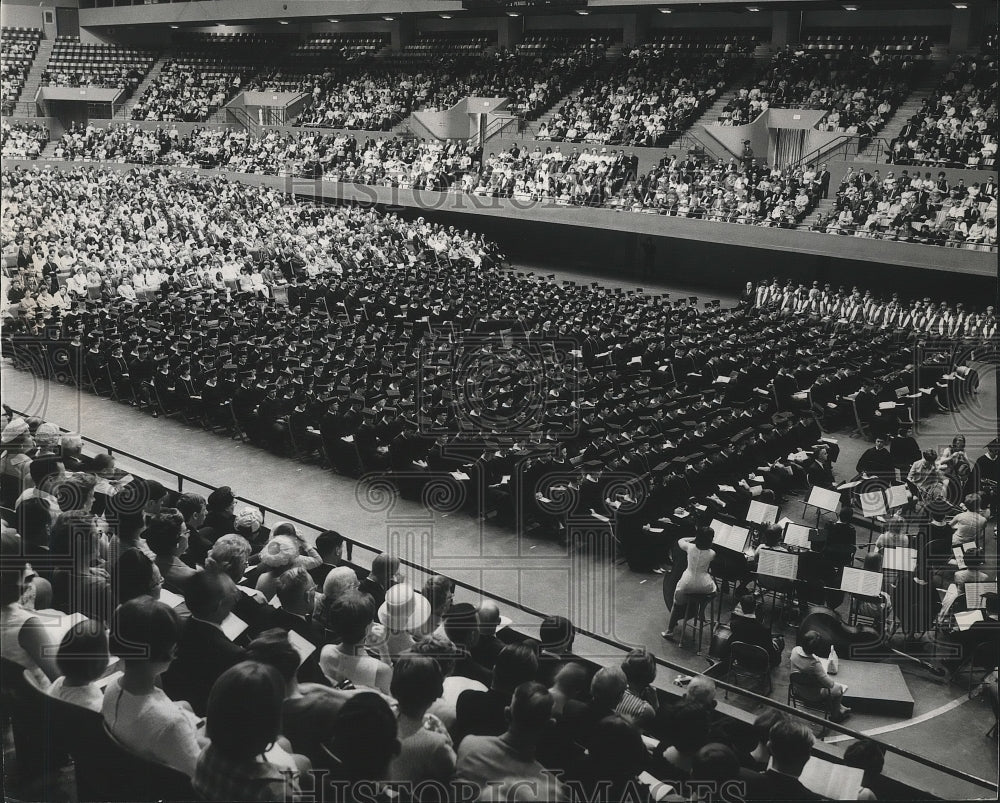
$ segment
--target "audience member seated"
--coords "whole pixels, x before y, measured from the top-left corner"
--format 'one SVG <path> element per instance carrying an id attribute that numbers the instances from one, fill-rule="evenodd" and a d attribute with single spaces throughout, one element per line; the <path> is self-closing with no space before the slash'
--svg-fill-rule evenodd
<path id="1" fill-rule="evenodd" d="M 207 741 L 200 728 L 200 719 L 186 702 L 174 702 L 157 685 L 161 676 L 173 662 L 181 635 L 181 623 L 175 612 L 165 604 L 147 597 L 139 597 L 123 604 L 115 612 L 111 627 L 111 652 L 122 660 L 124 674 L 108 683 L 102 706 L 103 718 L 111 734 L 129 749 L 151 761 L 163 763 L 193 778 L 200 754 Z"/>
<path id="2" fill-rule="evenodd" d="M 143 538 L 156 557 L 155 563 L 163 579 L 164 586 L 167 590 L 183 596 L 189 582 L 196 572 L 182 561 L 182 556 L 186 554 L 189 540 L 183 517 L 176 509 L 167 508 L 154 515 L 147 518 L 145 527 L 142 532 Z"/>
<path id="3" fill-rule="evenodd" d="M 505 712 L 515 688 L 534 679 L 538 671 L 538 657 L 530 647 L 520 644 L 512 644 L 504 647 L 498 656 L 492 674 L 490 688 L 484 692 L 468 690 L 458 696 L 456 708 L 455 743 L 460 745 L 466 735 L 500 736 L 507 727 Z"/>
<path id="4" fill-rule="evenodd" d="M 4 117 L 13 114 L 15 108 L 37 52 L 42 31 L 35 28 L 4 27 L 0 33 L 0 41 L 2 41 L 2 53 L 0 53 L 0 111 Z M 7 156 L 6 150 L 3 155 Z"/>
<path id="5" fill-rule="evenodd" d="M 997 90 L 997 59 L 995 51 L 958 56 L 931 96 L 924 99 L 920 110 L 908 120 L 892 143 L 889 161 L 895 164 L 990 169 L 995 165 L 998 135 L 997 110 L 995 101 Z"/>
<path id="6" fill-rule="evenodd" d="M 798 779 L 810 757 L 815 738 L 805 723 L 783 718 L 777 721 L 770 730 L 767 747 L 770 757 L 767 769 L 750 777 L 746 789 L 747 800 L 752 801 L 810 801 L 823 799 L 802 785 Z"/>
<path id="7" fill-rule="evenodd" d="M 97 87 L 123 90 L 125 99 L 131 96 L 154 63 L 157 55 L 153 52 L 104 43 L 96 44 L 81 44 L 79 38 L 62 35 L 57 37 L 45 69 L 41 76 L 41 86 L 86 87 Z"/>
<path id="8" fill-rule="evenodd" d="M 393 667 L 366 653 L 364 645 L 375 614 L 374 600 L 367 594 L 355 591 L 343 595 L 328 607 L 326 628 L 337 635 L 339 643 L 324 645 L 320 655 L 320 666 L 324 674 L 333 685 L 343 687 L 348 680 L 355 687 L 363 687 L 389 694 Z"/>
<path id="9" fill-rule="evenodd" d="M 0 153 L 4 158 L 25 159 L 38 159 L 49 141 L 49 132 L 47 126 L 32 123 L 10 122 L 5 119 L 0 122 Z"/>
<path id="10" fill-rule="evenodd" d="M 215 681 L 208 700 L 205 733 L 210 741 L 199 756 L 192 784 L 200 799 L 208 801 L 293 801 L 299 792 L 298 774 L 312 768 L 307 758 L 289 753 L 281 734 L 285 684 L 278 670 L 271 666 L 253 661 L 244 661 L 228 669 Z"/>
<path id="11" fill-rule="evenodd" d="M 197 714 L 204 715 L 207 708 L 209 694 L 216 679 L 227 669 L 246 658 L 246 650 L 232 641 L 222 628 L 222 624 L 231 614 L 239 592 L 229 575 L 203 570 L 194 574 L 186 583 L 184 595 L 185 603 L 191 615 L 187 620 L 176 650 L 175 660 L 163 675 L 163 688 L 173 699 L 186 700 Z"/>
<path id="12" fill-rule="evenodd" d="M 110 659 L 107 635 L 102 624 L 89 619 L 74 624 L 66 633 L 60 642 L 55 661 L 61 674 L 48 689 L 49 694 L 64 701 L 98 712 L 102 710 L 104 694 L 95 684 L 108 667 Z"/>
<path id="13" fill-rule="evenodd" d="M 758 605 L 753 595 L 743 595 L 735 609 L 729 623 L 732 634 L 732 642 L 740 642 L 759 647 L 765 651 L 769 657 L 771 666 L 775 667 L 780 663 L 784 647 L 784 636 L 772 636 L 769 628 L 765 627 L 761 622 L 762 606 Z"/>

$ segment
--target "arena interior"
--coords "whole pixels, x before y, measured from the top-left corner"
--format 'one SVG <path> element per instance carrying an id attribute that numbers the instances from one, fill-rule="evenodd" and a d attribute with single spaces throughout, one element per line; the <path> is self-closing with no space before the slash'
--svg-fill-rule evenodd
<path id="1" fill-rule="evenodd" d="M 0 656 L 5 798 L 22 801 L 698 801 L 997 799 L 997 489 L 1000 478 L 997 378 L 997 3 L 990 0 L 762 0 L 753 4 L 704 0 L 2 0 L 2 372 Z"/>

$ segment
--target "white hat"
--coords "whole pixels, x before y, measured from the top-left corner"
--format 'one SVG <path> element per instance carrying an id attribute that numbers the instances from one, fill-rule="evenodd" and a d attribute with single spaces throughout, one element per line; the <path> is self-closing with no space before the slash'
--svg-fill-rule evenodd
<path id="1" fill-rule="evenodd" d="M 288 536 L 280 535 L 273 538 L 266 544 L 261 552 L 261 564 L 269 568 L 285 568 L 291 565 L 300 554 L 297 544 Z"/>
<path id="2" fill-rule="evenodd" d="M 378 618 L 389 630 L 397 632 L 406 631 L 416 631 L 422 628 L 429 620 L 431 613 L 430 602 L 424 597 L 415 591 L 412 586 L 407 583 L 398 583 L 387 590 L 385 603 L 379 608 Z"/>
<path id="3" fill-rule="evenodd" d="M 19 417 L 12 419 L 0 434 L 0 443 L 7 444 L 12 442 L 31 431 L 25 419 Z"/>

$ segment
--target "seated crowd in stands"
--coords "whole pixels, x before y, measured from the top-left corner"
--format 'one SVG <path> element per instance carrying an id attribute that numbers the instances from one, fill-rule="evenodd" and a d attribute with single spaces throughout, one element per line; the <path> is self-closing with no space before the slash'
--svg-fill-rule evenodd
<path id="1" fill-rule="evenodd" d="M 746 125 L 771 106 L 827 110 L 827 114 L 819 124 L 820 130 L 860 134 L 864 139 L 877 133 L 893 110 L 907 94 L 917 63 L 910 55 L 886 56 L 876 47 L 869 51 L 845 50 L 828 59 L 817 53 L 790 46 L 774 55 L 762 77 L 740 90 L 724 109 L 719 125 Z"/>
<path id="2" fill-rule="evenodd" d="M 997 118 L 997 58 L 995 49 L 978 55 L 961 56 L 956 60 L 931 97 L 924 99 L 922 108 L 907 122 L 892 143 L 890 161 L 897 164 L 946 167 L 993 168 L 996 163 L 997 140 L 999 133 Z"/>
<path id="3" fill-rule="evenodd" d="M 21 29 L 4 27 L 1 34 L 3 47 L 0 51 L 0 110 L 5 116 L 13 113 L 14 107 L 19 98 L 37 51 L 41 32 L 36 29 Z"/>
<path id="4" fill-rule="evenodd" d="M 706 108 L 746 61 L 741 52 L 709 53 L 671 50 L 661 43 L 649 43 L 635 48 L 615 64 L 610 76 L 590 78 L 536 133 L 537 138 L 571 142 L 658 147 L 665 147 Z"/>
<path id="5" fill-rule="evenodd" d="M 212 113 L 221 107 L 237 93 L 251 72 L 247 67 L 230 66 L 224 67 L 193 63 L 182 55 L 163 66 L 159 73 L 132 108 L 131 116 L 132 120 L 153 120 L 199 122 L 207 120 Z"/>
<path id="6" fill-rule="evenodd" d="M 3 158 L 30 159 L 37 159 L 49 141 L 49 131 L 45 125 L 17 123 L 14 127 L 5 119 L 0 124 L 0 146 Z"/>
<path id="7" fill-rule="evenodd" d="M 997 243 L 997 183 L 994 177 L 966 186 L 963 178 L 953 184 L 940 172 L 935 179 L 930 172 L 913 171 L 912 176 L 904 169 L 898 177 L 890 171 L 883 180 L 879 171 L 855 170 L 850 168 L 837 192 L 835 212 L 820 217 L 811 225 L 812 230 L 826 233 L 888 239 L 984 251 L 995 250 Z"/>

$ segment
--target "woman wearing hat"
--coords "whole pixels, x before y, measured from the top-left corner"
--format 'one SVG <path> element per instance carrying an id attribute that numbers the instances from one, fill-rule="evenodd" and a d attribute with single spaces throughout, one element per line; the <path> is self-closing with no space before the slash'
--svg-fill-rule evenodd
<path id="1" fill-rule="evenodd" d="M 256 589 L 262 593 L 270 600 L 277 591 L 277 579 L 286 571 L 294 566 L 299 566 L 308 570 L 319 566 L 322 562 L 322 558 L 314 548 L 308 545 L 299 537 L 295 528 L 290 522 L 279 522 L 272 531 L 271 538 L 260 553 L 261 566 L 264 570 L 257 580 Z"/>
<path id="2" fill-rule="evenodd" d="M 407 583 L 400 583 L 388 588 L 385 601 L 378 610 L 377 617 L 383 628 L 376 626 L 368 643 L 378 650 L 383 659 L 395 660 L 403 653 L 411 648 L 415 642 L 414 635 L 423 635 L 431 619 L 431 606 L 428 600 Z"/>

